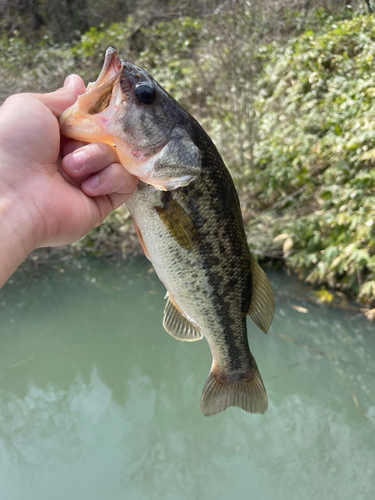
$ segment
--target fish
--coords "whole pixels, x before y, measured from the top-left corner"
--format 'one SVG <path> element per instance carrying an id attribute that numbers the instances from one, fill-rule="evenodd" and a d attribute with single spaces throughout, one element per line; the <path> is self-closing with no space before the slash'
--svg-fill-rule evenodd
<path id="1" fill-rule="evenodd" d="M 138 177 L 138 184 L 134 193 L 126 203 L 145 254 L 168 292 L 163 318 L 163 327 L 173 337 L 183 341 L 192 342 L 205 338 L 212 352 L 212 365 L 201 396 L 200 409 L 204 416 L 214 415 L 233 405 L 251 413 L 264 413 L 269 405 L 267 395 L 258 367 L 248 345 L 246 315 L 266 334 L 274 315 L 274 296 L 268 279 L 249 249 L 243 223 L 239 200 L 232 178 L 212 140 L 195 119 L 143 69 L 121 59 L 113 48 L 107 48 L 103 68 L 96 82 L 89 84 L 85 93 L 60 116 L 61 134 L 74 139 L 89 142 L 103 142 L 114 147 L 121 163 L 130 173 Z"/>

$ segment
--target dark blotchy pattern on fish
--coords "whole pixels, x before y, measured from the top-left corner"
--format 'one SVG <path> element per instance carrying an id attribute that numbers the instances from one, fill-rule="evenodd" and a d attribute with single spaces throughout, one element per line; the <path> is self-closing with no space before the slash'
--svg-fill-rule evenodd
<path id="1" fill-rule="evenodd" d="M 221 325 L 224 342 L 228 347 L 229 366 L 225 367 L 228 371 L 238 371 L 248 366 L 249 360 L 246 326 L 246 315 L 250 307 L 252 291 L 250 264 L 250 254 L 245 235 L 238 197 L 231 177 L 213 143 L 196 122 L 191 119 L 188 124 L 188 130 L 193 141 L 200 150 L 202 155 L 202 173 L 200 177 L 189 185 L 172 192 L 174 196 L 181 204 L 183 199 L 187 211 L 195 223 L 200 232 L 200 243 L 198 250 L 202 258 L 202 263 L 208 281 L 216 292 L 211 298 L 214 309 Z M 204 227 L 209 223 L 204 218 L 207 208 L 207 202 L 209 202 L 210 215 L 216 221 L 209 227 Z M 243 316 L 241 332 L 235 329 L 237 325 L 233 321 L 233 314 Z M 236 285 L 241 287 L 241 296 L 233 292 Z M 227 267 L 227 272 L 223 272 L 222 266 Z M 233 293 L 233 301 L 227 300 Z M 214 249 L 213 240 L 215 240 L 216 253 Z"/>
<path id="2" fill-rule="evenodd" d="M 175 200 L 190 217 L 199 235 L 199 243 L 194 250 L 200 256 L 199 261 L 208 285 L 202 292 L 207 297 L 206 314 L 208 318 L 212 315 L 212 335 L 219 337 L 222 348 L 226 350 L 225 357 L 228 361 L 226 365 L 219 367 L 227 373 L 248 371 L 251 367 L 246 330 L 246 317 L 251 301 L 252 292 L 250 255 L 243 226 L 238 198 L 231 177 L 212 142 L 197 123 L 188 115 L 183 117 L 179 115 L 179 126 L 183 118 L 189 118 L 184 124 L 194 142 L 202 153 L 202 174 L 187 186 L 166 193 L 155 190 L 151 186 L 147 186 L 147 191 L 153 190 L 159 202 L 155 209 L 160 205 L 167 209 L 171 199 Z M 168 248 L 178 267 L 183 268 L 189 279 L 192 261 L 176 246 Z M 217 332 L 217 324 L 221 326 Z"/>

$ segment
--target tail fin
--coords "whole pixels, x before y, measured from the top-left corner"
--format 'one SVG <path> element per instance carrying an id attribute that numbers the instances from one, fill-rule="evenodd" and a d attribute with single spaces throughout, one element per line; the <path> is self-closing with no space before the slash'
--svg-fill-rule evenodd
<path id="1" fill-rule="evenodd" d="M 200 410 L 204 416 L 211 416 L 222 411 L 231 406 L 237 406 L 250 413 L 263 413 L 267 410 L 268 404 L 268 400 L 261 376 L 254 359 L 250 376 L 245 374 L 241 377 L 236 374 L 235 381 L 231 380 L 231 376 L 218 374 L 211 370 L 208 377 L 203 390 L 200 405 Z"/>

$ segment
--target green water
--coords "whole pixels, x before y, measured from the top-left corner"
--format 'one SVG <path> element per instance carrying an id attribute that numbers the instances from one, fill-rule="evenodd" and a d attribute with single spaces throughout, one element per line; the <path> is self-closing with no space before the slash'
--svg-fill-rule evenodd
<path id="1" fill-rule="evenodd" d="M 326 500 L 359 500 L 373 498 L 375 485 L 375 408 L 375 327 L 354 312 L 337 310 L 290 298 L 306 296 L 306 287 L 281 272 L 269 272 L 276 295 L 276 314 L 267 337 L 249 322 L 249 340 L 269 395 L 269 409 L 265 415 L 251 415 L 233 407 L 214 417 L 204 418 L 199 411 L 200 395 L 211 364 L 211 356 L 206 342 L 184 343 L 171 338 L 161 327 L 165 291 L 147 261 L 141 258 L 131 262 L 117 263 L 83 261 L 44 269 L 37 279 L 18 272 L 0 293 L 0 500 L 176 500 L 185 499 Z M 307 313 L 298 312 L 292 306 L 306 307 Z"/>

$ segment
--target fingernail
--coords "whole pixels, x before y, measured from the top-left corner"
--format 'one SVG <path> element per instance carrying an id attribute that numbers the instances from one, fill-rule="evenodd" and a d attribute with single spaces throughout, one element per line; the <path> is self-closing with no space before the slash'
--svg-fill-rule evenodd
<path id="1" fill-rule="evenodd" d="M 90 190 L 94 190 L 98 187 L 100 182 L 99 177 L 99 175 L 95 175 L 95 176 L 88 179 L 84 182 L 85 187 L 89 189 Z"/>
<path id="2" fill-rule="evenodd" d="M 86 162 L 87 158 L 87 154 L 84 149 L 80 149 L 82 150 L 77 150 L 75 151 L 67 157 L 66 162 L 71 169 L 75 172 L 79 172 L 84 166 Z"/>
<path id="3" fill-rule="evenodd" d="M 65 79 L 64 83 L 64 87 L 74 87 L 75 80 L 75 76 L 74 75 L 70 75 Z"/>

